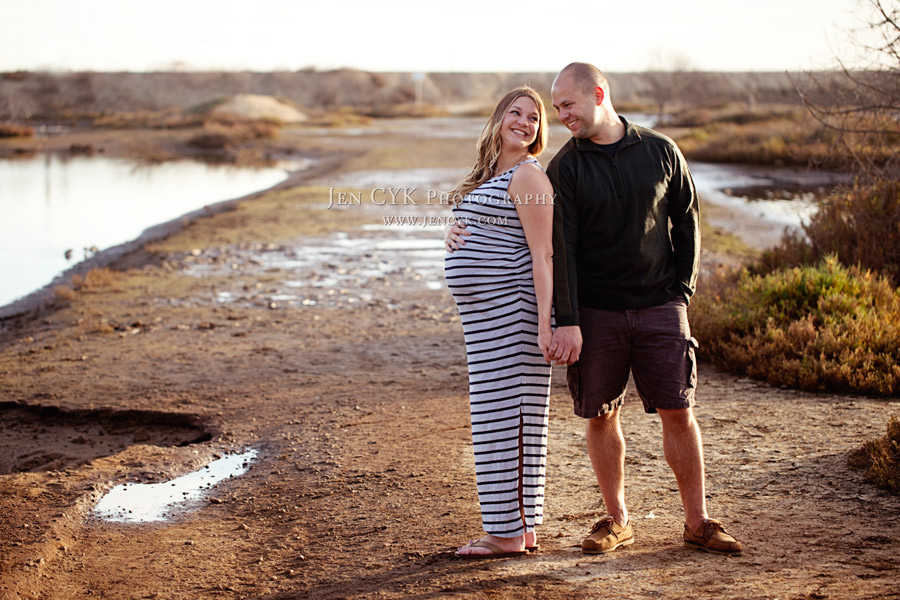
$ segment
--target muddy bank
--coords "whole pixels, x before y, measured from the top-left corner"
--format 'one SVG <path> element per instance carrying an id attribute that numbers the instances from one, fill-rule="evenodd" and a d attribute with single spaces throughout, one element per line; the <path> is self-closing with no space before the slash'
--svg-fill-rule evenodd
<path id="1" fill-rule="evenodd" d="M 603 508 L 585 453 L 582 421 L 572 414 L 562 370 L 554 369 L 546 508 L 538 555 L 476 564 L 452 559 L 453 549 L 480 531 L 468 419 L 466 361 L 459 318 L 441 279 L 440 227 L 386 225 L 383 216 L 434 216 L 445 209 L 424 204 L 399 208 L 364 203 L 328 210 L 329 186 L 354 190 L 354 174 L 407 167 L 425 172 L 467 165 L 474 142 L 392 131 L 362 144 L 357 136 L 296 138 L 297 146 L 314 145 L 348 155 L 338 170 L 246 199 L 224 212 L 204 217 L 111 263 L 117 271 L 40 315 L 7 320 L 0 334 L 0 394 L 6 427 L 17 432 L 10 448 L 11 466 L 0 478 L 0 591 L 4 598 L 348 598 L 537 597 L 856 598 L 897 596 L 900 543 L 900 499 L 873 488 L 843 465 L 848 451 L 881 431 L 900 403 L 775 389 L 702 367 L 698 417 L 705 436 L 710 510 L 748 545 L 744 557 L 728 559 L 683 548 L 678 493 L 662 454 L 658 421 L 644 414 L 630 391 L 622 421 L 629 444 L 627 497 L 636 526 L 637 543 L 606 557 L 583 557 L 577 546 Z M 122 482 L 161 482 L 200 469 L 218 456 L 256 449 L 247 473 L 215 485 L 198 504 L 162 523 L 114 524 L 91 514 L 101 495 Z M 40 410 L 56 411 L 52 423 Z"/>

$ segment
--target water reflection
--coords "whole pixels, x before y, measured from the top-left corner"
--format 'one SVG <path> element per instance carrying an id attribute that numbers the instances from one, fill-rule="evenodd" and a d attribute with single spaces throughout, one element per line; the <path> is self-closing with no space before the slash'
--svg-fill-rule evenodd
<path id="1" fill-rule="evenodd" d="M 764 169 L 738 165 L 725 165 L 696 162 L 691 162 L 691 172 L 701 200 L 727 209 L 723 217 L 715 213 L 708 213 L 703 217 L 714 226 L 720 227 L 741 237 L 749 245 L 762 250 L 779 244 L 785 228 L 799 229 L 818 209 L 818 201 L 838 184 L 846 181 L 846 177 L 838 174 L 798 170 L 768 168 Z"/>
<path id="2" fill-rule="evenodd" d="M 238 197 L 277 184 L 288 176 L 283 168 L 249 169 L 187 161 L 148 165 L 100 157 L 62 157 L 47 155 L 28 159 L 0 162 L 0 307 L 47 284 L 57 275 L 96 249 L 103 249 L 137 238 L 146 228 L 220 201 Z"/>
<path id="3" fill-rule="evenodd" d="M 188 504 L 199 499 L 216 484 L 226 479 L 239 476 L 246 472 L 258 454 L 254 448 L 239 454 L 231 454 L 217 459 L 197 471 L 188 474 L 166 482 L 151 484 L 140 483 L 122 484 L 115 487 L 99 501 L 93 510 L 94 514 L 106 520 L 123 523 L 133 523 L 163 521 L 170 519 L 177 511 L 185 509 Z"/>

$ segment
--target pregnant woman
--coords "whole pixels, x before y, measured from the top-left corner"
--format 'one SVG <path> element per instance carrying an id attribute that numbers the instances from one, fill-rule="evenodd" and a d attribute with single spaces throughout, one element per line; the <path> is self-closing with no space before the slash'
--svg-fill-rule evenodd
<path id="1" fill-rule="evenodd" d="M 539 94 L 525 85 L 508 92 L 496 106 L 478 141 L 476 165 L 453 192 L 455 219 L 466 226 L 468 238 L 458 243 L 448 240 L 444 274 L 461 316 L 468 360 L 469 392 L 477 486 L 485 536 L 460 547 L 455 555 L 462 558 L 492 558 L 522 555 L 537 548 L 535 526 L 542 523 L 549 407 L 552 282 L 552 186 L 535 158 L 546 147 L 548 132 L 545 109 Z"/>

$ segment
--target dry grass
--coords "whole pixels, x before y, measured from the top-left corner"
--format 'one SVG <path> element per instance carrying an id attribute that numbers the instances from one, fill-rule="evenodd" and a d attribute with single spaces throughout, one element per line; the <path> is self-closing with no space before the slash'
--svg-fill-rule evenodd
<path id="1" fill-rule="evenodd" d="M 776 108 L 754 111 L 743 111 L 728 107 L 722 110 L 698 109 L 684 113 L 667 125 L 689 129 L 676 137 L 679 146 L 688 158 L 709 162 L 737 163 L 780 166 L 791 165 L 802 166 L 811 165 L 826 169 L 844 170 L 854 168 L 860 160 L 880 164 L 890 160 L 894 153 L 892 144 L 876 143 L 863 136 L 841 135 L 826 128 L 801 108 Z M 871 127 L 871 123 L 860 122 L 855 124 L 861 128 Z"/>
<path id="2" fill-rule="evenodd" d="M 116 113 L 99 116 L 93 120 L 93 127 L 115 129 L 181 129 L 203 126 L 203 120 L 200 116 L 169 110 L 171 111 L 137 111 Z"/>
<path id="3" fill-rule="evenodd" d="M 77 294 L 71 287 L 60 285 L 54 288 L 53 292 L 55 296 L 59 299 L 63 301 L 69 302 L 77 298 Z"/>
<path id="4" fill-rule="evenodd" d="M 149 163 L 159 163 L 181 159 L 185 157 L 173 144 L 167 144 L 164 140 L 150 139 L 139 139 L 141 138 L 123 142 L 124 154 Z"/>
<path id="5" fill-rule="evenodd" d="M 76 292 L 84 291 L 93 291 L 111 287 L 120 277 L 120 273 L 108 268 L 104 267 L 91 269 L 83 275 L 75 274 L 71 280 L 73 288 Z"/>
<path id="6" fill-rule="evenodd" d="M 798 267 L 756 276 L 747 271 L 722 275 L 717 281 L 707 282 L 692 304 L 692 326 L 701 343 L 702 353 L 723 368 L 780 385 L 812 391 L 837 391 L 884 396 L 900 394 L 900 292 L 887 279 L 857 267 L 844 267 L 832 256 L 815 266 Z"/>
<path id="7" fill-rule="evenodd" d="M 765 165 L 805 165 L 813 163 L 831 167 L 831 148 L 826 132 L 799 108 L 786 113 L 768 113 L 764 115 L 748 115 L 742 119 L 733 115 L 721 120 L 713 119 L 709 124 L 698 125 L 700 117 L 683 121 L 691 124 L 692 130 L 676 139 L 684 154 L 694 160 Z"/>
<path id="8" fill-rule="evenodd" d="M 267 120 L 245 120 L 233 118 L 215 118 L 204 122 L 202 132 L 188 139 L 188 145 L 205 150 L 221 150 L 236 149 L 246 142 L 261 139 L 272 139 L 277 136 L 279 125 Z"/>
<path id="9" fill-rule="evenodd" d="M 884 437 L 869 441 L 852 453 L 848 459 L 848 464 L 851 468 L 864 471 L 866 480 L 877 486 L 890 491 L 896 494 L 900 494 L 900 420 L 896 417 L 892 417 L 887 426 L 887 431 Z"/>
<path id="10" fill-rule="evenodd" d="M 34 134 L 34 128 L 30 126 L 17 124 L 10 122 L 0 122 L 0 138 L 32 137 Z"/>
<path id="11" fill-rule="evenodd" d="M 78 299 L 80 293 L 90 293 L 113 289 L 116 283 L 121 281 L 122 274 L 107 267 L 89 269 L 85 274 L 74 274 L 70 281 L 71 286 L 59 285 L 54 287 L 53 293 L 56 306 L 65 306 Z"/>
<path id="12" fill-rule="evenodd" d="M 323 111 L 309 115 L 311 119 L 297 127 L 354 127 L 365 126 L 371 124 L 373 118 L 359 113 L 350 107 L 344 107 L 334 111 Z"/>

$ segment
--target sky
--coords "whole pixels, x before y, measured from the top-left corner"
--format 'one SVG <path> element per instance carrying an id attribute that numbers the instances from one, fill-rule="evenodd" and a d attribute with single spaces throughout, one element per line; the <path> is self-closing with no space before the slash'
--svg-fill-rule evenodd
<path id="1" fill-rule="evenodd" d="M 279 70 L 353 68 L 375 71 L 415 71 L 550 72 L 574 61 L 590 62 L 607 72 L 641 71 L 684 60 L 693 69 L 713 71 L 774 71 L 819 69 L 833 66 L 835 56 L 849 55 L 848 32 L 865 24 L 859 0 L 697 0 L 572 0 L 560 2 L 463 0 L 449 1 L 263 0 L 0 0 L 0 71 L 33 70 L 153 71 L 158 70 Z"/>

